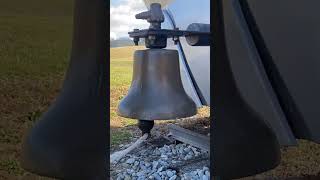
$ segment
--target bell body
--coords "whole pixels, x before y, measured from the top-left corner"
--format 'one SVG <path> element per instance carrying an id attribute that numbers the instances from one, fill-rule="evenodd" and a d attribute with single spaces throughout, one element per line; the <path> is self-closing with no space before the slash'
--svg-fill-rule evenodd
<path id="1" fill-rule="evenodd" d="M 161 49 L 147 49 L 145 50 L 139 50 L 135 51 L 134 57 L 133 74 L 132 83 L 127 95 L 120 103 L 118 107 L 118 115 L 129 118 L 147 120 L 163 120 L 180 118 L 192 116 L 197 113 L 196 105 L 192 99 L 187 95 L 183 87 L 180 74 L 179 59 L 178 52 L 175 50 Z"/>

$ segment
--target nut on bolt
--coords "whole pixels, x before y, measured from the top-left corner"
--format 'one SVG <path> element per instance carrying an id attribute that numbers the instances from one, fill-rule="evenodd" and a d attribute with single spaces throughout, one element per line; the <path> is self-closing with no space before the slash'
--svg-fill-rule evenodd
<path id="1" fill-rule="evenodd" d="M 174 35 L 173 40 L 175 45 L 178 43 L 179 37 L 175 36 Z"/>
<path id="2" fill-rule="evenodd" d="M 139 42 L 140 37 L 139 39 L 139 37 L 134 37 L 133 41 L 134 41 L 135 46 L 138 46 Z"/>
<path id="3" fill-rule="evenodd" d="M 138 46 L 139 40 L 141 38 L 137 37 L 134 37 L 133 39 L 135 46 Z M 132 31 L 136 32 L 140 30 L 139 29 L 135 29 Z"/>
<path id="4" fill-rule="evenodd" d="M 178 42 L 179 38 L 178 36 L 173 36 L 173 38 L 172 38 L 174 42 L 175 46 Z M 177 31 L 180 29 L 176 27 L 176 28 L 173 29 Z"/>
<path id="5" fill-rule="evenodd" d="M 154 43 L 156 39 L 156 36 L 154 35 L 149 35 L 148 38 L 151 44 L 155 44 Z"/>

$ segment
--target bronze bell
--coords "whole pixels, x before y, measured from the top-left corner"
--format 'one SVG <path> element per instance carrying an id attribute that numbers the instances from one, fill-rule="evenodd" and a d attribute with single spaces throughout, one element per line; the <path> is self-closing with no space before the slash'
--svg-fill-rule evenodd
<path id="1" fill-rule="evenodd" d="M 126 96 L 121 101 L 118 107 L 118 115 L 129 118 L 143 120 L 142 122 L 156 120 L 163 120 L 181 118 L 192 116 L 197 113 L 197 108 L 194 102 L 186 93 L 183 87 L 180 74 L 179 59 L 177 50 L 161 49 L 147 49 L 145 50 L 137 50 L 134 55 L 133 76 L 131 86 Z M 141 126 L 141 120 L 138 125 Z"/>

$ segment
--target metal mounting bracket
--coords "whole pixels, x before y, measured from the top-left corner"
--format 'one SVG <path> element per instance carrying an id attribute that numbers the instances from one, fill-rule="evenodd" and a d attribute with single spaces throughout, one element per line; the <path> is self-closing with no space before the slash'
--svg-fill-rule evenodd
<path id="1" fill-rule="evenodd" d="M 161 29 L 161 25 L 164 21 L 164 15 L 161 9 L 161 5 L 157 3 L 150 4 L 150 10 L 145 12 L 140 13 L 136 15 L 136 19 L 140 19 L 147 20 L 150 24 L 149 29 L 141 29 L 143 30 L 135 29 L 127 34 L 132 37 L 136 46 L 141 38 L 145 38 L 145 46 L 148 48 L 165 48 L 167 45 L 167 38 L 172 38 L 175 44 L 179 41 L 179 37 L 184 36 L 186 37 L 189 44 L 193 46 L 209 46 L 210 38 L 210 25 L 206 24 L 194 23 L 189 25 L 187 30 L 180 30 L 176 28 L 172 30 L 166 29 Z"/>

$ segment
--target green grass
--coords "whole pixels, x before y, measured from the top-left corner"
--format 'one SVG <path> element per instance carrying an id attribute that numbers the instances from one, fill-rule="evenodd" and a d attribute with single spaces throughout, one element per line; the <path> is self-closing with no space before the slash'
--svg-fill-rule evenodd
<path id="1" fill-rule="evenodd" d="M 112 138 L 111 140 L 111 144 L 114 145 L 118 145 L 125 141 L 131 140 L 129 139 L 133 136 L 132 135 L 130 132 L 126 131 L 119 131 L 115 133 L 114 133 Z"/>
<path id="2" fill-rule="evenodd" d="M 0 0 L 0 105 L 0 179 L 19 179 L 28 176 L 26 179 L 44 179 L 38 176 L 28 174 L 19 166 L 20 148 L 21 139 L 26 132 L 49 106 L 52 102 L 59 92 L 68 63 L 72 36 L 72 26 L 73 0 L 60 0 L 52 1 L 30 0 L 26 1 L 14 0 Z"/>
<path id="3" fill-rule="evenodd" d="M 11 175 L 21 175 L 25 172 L 23 170 L 19 165 L 15 159 L 8 159 L 4 161 L 1 161 L 0 164 L 1 166 L 6 168 L 5 170 Z"/>
<path id="4" fill-rule="evenodd" d="M 135 120 L 121 117 L 117 115 L 116 110 L 117 112 L 117 107 L 120 101 L 126 94 L 130 86 L 132 75 L 133 54 L 135 49 L 140 49 L 143 47 L 123 47 L 119 48 L 111 48 L 110 51 L 110 111 L 111 137 L 111 146 L 113 147 L 129 140 L 132 135 L 131 133 L 124 129 L 124 127 L 134 125 L 138 122 Z"/>

